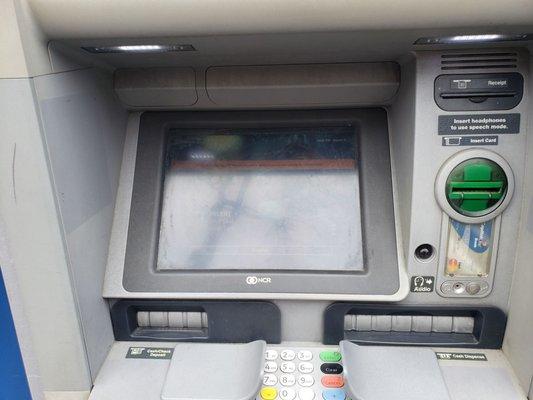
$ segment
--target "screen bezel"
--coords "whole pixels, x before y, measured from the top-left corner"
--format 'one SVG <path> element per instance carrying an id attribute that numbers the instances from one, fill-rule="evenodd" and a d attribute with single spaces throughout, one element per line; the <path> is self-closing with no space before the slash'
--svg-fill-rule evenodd
<path id="1" fill-rule="evenodd" d="M 147 112 L 142 115 L 139 132 L 124 269 L 123 285 L 126 290 L 132 292 L 197 293 L 276 293 L 390 295 L 399 290 L 399 275 L 396 242 L 388 135 L 386 111 L 380 109 L 359 110 L 289 111 L 169 112 Z M 357 140 L 363 247 L 364 270 L 357 271 L 274 270 L 232 270 L 157 270 L 157 258 L 164 175 L 164 164 L 167 133 L 170 129 L 197 129 L 306 128 L 339 126 L 352 127 Z"/>

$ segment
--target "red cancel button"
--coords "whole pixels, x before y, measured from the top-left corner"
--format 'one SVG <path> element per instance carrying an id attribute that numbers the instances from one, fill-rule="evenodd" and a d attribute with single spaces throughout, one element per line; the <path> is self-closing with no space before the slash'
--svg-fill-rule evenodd
<path id="1" fill-rule="evenodd" d="M 340 375 L 326 375 L 322 377 L 321 382 L 324 387 L 333 388 L 339 388 L 343 386 L 344 386 L 344 381 L 342 376 Z"/>

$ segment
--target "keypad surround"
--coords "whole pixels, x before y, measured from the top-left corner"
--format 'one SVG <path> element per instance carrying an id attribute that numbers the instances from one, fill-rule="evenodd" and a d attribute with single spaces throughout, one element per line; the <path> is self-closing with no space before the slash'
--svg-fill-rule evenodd
<path id="1" fill-rule="evenodd" d="M 307 347 L 269 346 L 265 353 L 265 367 L 262 387 L 255 400 L 348 400 L 344 387 L 344 382 L 342 362 L 342 357 L 338 348 Z"/>

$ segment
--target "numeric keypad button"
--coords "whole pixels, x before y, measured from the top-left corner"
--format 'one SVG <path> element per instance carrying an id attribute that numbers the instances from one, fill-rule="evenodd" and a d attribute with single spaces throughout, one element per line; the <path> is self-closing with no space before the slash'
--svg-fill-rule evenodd
<path id="1" fill-rule="evenodd" d="M 296 396 L 296 392 L 294 389 L 290 388 L 283 388 L 285 389 L 281 389 L 279 393 L 279 396 L 281 400 L 294 400 Z"/>
<path id="2" fill-rule="evenodd" d="M 283 386 L 292 386 L 295 384 L 296 380 L 296 379 L 294 375 L 286 374 L 280 376 L 279 381 Z"/>
<path id="3" fill-rule="evenodd" d="M 278 380 L 278 379 L 276 376 L 276 375 L 269 373 L 265 373 L 263 379 L 263 385 L 268 386 L 273 386 L 277 384 Z"/>
<path id="4" fill-rule="evenodd" d="M 309 362 L 303 362 L 299 364 L 298 367 L 299 372 L 303 373 L 304 374 L 308 374 L 313 372 L 314 368 L 313 364 Z"/>
<path id="5" fill-rule="evenodd" d="M 288 362 L 282 362 L 280 366 L 281 371 L 285 373 L 291 373 L 295 372 L 296 368 L 296 366 L 294 362 L 286 361 Z"/>
<path id="6" fill-rule="evenodd" d="M 312 389 L 308 388 L 303 388 L 298 392 L 298 396 L 299 400 L 313 400 L 315 396 L 315 392 Z"/>
<path id="7" fill-rule="evenodd" d="M 341 389 L 336 388 L 334 389 L 327 389 L 322 392 L 322 396 L 323 400 L 345 400 L 346 398 L 346 393 Z"/>
<path id="8" fill-rule="evenodd" d="M 302 374 L 304 375 L 300 375 L 298 379 L 298 384 L 303 387 L 309 387 L 313 385 L 314 383 L 314 379 L 312 375 Z"/>
<path id="9" fill-rule="evenodd" d="M 312 360 L 313 356 L 312 352 L 307 350 L 300 350 L 297 355 L 299 360 L 302 361 L 308 361 Z"/>
<path id="10" fill-rule="evenodd" d="M 330 388 L 339 388 L 344 386 L 344 380 L 342 375 L 324 375 L 321 379 L 321 383 L 323 387 Z"/>
<path id="11" fill-rule="evenodd" d="M 328 363 L 332 363 L 339 362 L 342 358 L 342 356 L 340 352 L 336 351 L 322 351 L 319 355 L 320 359 L 325 362 Z"/>
<path id="12" fill-rule="evenodd" d="M 296 354 L 295 351 L 288 349 L 281 351 L 281 359 L 285 360 L 286 361 L 291 361 L 295 358 Z"/>
<path id="13" fill-rule="evenodd" d="M 276 362 L 272 361 L 267 361 L 265 364 L 264 368 L 264 372 L 269 373 L 273 373 L 277 371 L 278 367 Z"/>
<path id="14" fill-rule="evenodd" d="M 265 387 L 261 389 L 260 392 L 261 399 L 266 400 L 275 400 L 277 396 L 277 389 L 273 387 Z"/>
<path id="15" fill-rule="evenodd" d="M 278 353 L 277 351 L 272 349 L 268 349 L 265 354 L 265 359 L 268 360 L 272 361 L 277 359 L 278 357 Z"/>
<path id="16" fill-rule="evenodd" d="M 323 363 L 320 368 L 323 374 L 340 374 L 343 372 L 343 368 L 341 364 L 335 363 Z"/>

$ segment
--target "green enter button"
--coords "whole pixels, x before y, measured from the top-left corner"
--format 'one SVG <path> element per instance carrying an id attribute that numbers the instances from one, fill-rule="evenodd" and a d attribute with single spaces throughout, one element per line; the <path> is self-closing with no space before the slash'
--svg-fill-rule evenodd
<path id="1" fill-rule="evenodd" d="M 340 352 L 334 351 L 322 351 L 319 356 L 322 361 L 327 362 L 338 362 L 341 360 L 342 356 Z"/>

